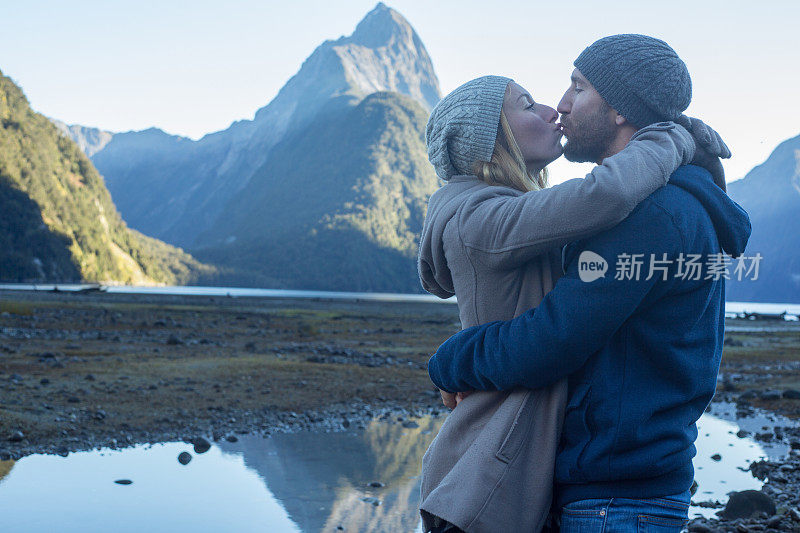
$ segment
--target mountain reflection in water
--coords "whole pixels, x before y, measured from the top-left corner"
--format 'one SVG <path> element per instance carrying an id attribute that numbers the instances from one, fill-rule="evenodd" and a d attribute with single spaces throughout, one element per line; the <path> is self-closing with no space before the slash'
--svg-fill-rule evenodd
<path id="1" fill-rule="evenodd" d="M 0 482 L 10 473 L 14 466 L 15 461 L 11 460 L 6 460 L 4 461 L 0 460 Z"/>
<path id="2" fill-rule="evenodd" d="M 222 442 L 217 445 L 226 453 L 242 455 L 245 466 L 256 471 L 274 497 L 281 502 L 290 518 L 305 532 L 336 531 L 339 525 L 347 531 L 372 532 L 413 532 L 418 525 L 419 475 L 423 454 L 445 420 L 426 417 L 413 420 L 419 427 L 406 428 L 401 423 L 372 420 L 362 433 L 315 433 L 277 434 L 266 440 L 256 437 L 245 437 L 234 443 Z M 376 498 L 380 505 L 373 504 L 364 498 Z M 381 483 L 383 487 L 370 487 L 373 482 Z"/>

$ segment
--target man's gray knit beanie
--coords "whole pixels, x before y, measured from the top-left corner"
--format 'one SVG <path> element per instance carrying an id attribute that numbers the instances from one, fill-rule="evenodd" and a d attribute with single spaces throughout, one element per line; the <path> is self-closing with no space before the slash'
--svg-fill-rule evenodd
<path id="1" fill-rule="evenodd" d="M 691 80 L 687 67 L 674 50 L 662 40 L 640 34 L 620 34 L 599 39 L 584 50 L 574 62 L 575 66 L 594 87 L 607 103 L 629 121 L 640 128 L 661 121 L 674 120 L 688 107 L 691 100 Z"/>
<path id="2" fill-rule="evenodd" d="M 426 141 L 429 159 L 440 179 L 447 180 L 456 175 L 473 173 L 472 166 L 478 160 L 489 161 L 493 152 L 499 125 L 501 110 L 507 86 L 513 80 L 500 76 L 484 76 L 470 81 L 457 88 L 438 102 L 432 111 L 426 127 Z"/>

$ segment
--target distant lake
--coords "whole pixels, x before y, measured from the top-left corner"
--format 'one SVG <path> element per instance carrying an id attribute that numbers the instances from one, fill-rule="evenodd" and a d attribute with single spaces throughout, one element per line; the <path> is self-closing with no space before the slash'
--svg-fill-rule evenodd
<path id="1" fill-rule="evenodd" d="M 397 302 L 424 302 L 454 304 L 458 303 L 455 297 L 444 300 L 429 294 L 380 293 L 374 292 L 341 292 L 224 287 L 186 286 L 146 286 L 111 285 L 102 287 L 105 293 L 198 296 L 259 297 L 276 298 L 327 299 Z M 726 314 L 737 314 L 745 312 L 768 313 L 785 313 L 796 316 L 800 315 L 800 304 L 781 303 L 726 302 Z M 56 287 L 62 291 L 76 291 L 96 287 L 98 284 L 0 284 L 0 290 L 36 290 L 51 291 Z"/>

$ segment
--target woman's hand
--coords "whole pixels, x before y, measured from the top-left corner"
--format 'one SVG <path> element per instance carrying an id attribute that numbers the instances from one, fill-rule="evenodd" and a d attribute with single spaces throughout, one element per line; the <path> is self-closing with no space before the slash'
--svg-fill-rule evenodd
<path id="1" fill-rule="evenodd" d="M 731 158 L 731 152 L 719 134 L 715 130 L 698 119 L 681 114 L 675 121 L 689 131 L 695 141 L 696 147 L 695 156 L 691 164 L 703 167 L 710 172 L 715 182 L 723 191 L 727 191 L 724 170 L 720 158 Z"/>
<path id="2" fill-rule="evenodd" d="M 454 409 L 463 399 L 472 392 L 465 392 L 451 393 L 444 391 L 440 389 L 440 393 L 442 397 L 443 403 L 446 407 L 450 409 Z"/>

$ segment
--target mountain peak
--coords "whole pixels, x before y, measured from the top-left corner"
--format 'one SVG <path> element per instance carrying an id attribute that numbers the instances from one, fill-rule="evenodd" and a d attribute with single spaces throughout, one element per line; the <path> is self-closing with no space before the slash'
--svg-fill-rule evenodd
<path id="1" fill-rule="evenodd" d="M 401 14 L 382 3 L 378 3 L 358 24 L 351 35 L 325 41 L 305 60 L 297 74 L 291 78 L 271 103 L 257 111 L 254 122 L 268 125 L 269 135 L 276 140 L 293 125 L 311 118 L 326 102 L 343 96 L 361 98 L 369 94 L 382 91 L 398 92 L 414 98 L 429 110 L 440 100 L 438 79 L 425 46 L 409 22 Z"/>
<path id="2" fill-rule="evenodd" d="M 62 121 L 49 117 L 48 118 L 58 129 L 62 133 L 76 142 L 83 152 L 89 157 L 100 151 L 110 142 L 114 135 L 114 133 L 97 128 L 93 128 L 75 124 L 68 125 Z"/>
<path id="3" fill-rule="evenodd" d="M 430 110 L 440 99 L 438 80 L 426 48 L 409 22 L 398 12 L 382 3 L 378 3 L 357 25 L 352 35 L 324 43 L 312 54 L 333 52 L 337 58 L 333 63 L 339 63 L 344 71 L 347 86 L 362 95 L 380 91 L 400 92 L 416 99 Z M 332 59 L 329 55 L 325 61 Z"/>
<path id="4" fill-rule="evenodd" d="M 379 2 L 374 9 L 367 14 L 357 26 L 354 32 L 348 40 L 351 42 L 371 48 L 377 48 L 390 45 L 397 38 L 419 40 L 409 22 L 398 12 Z"/>

